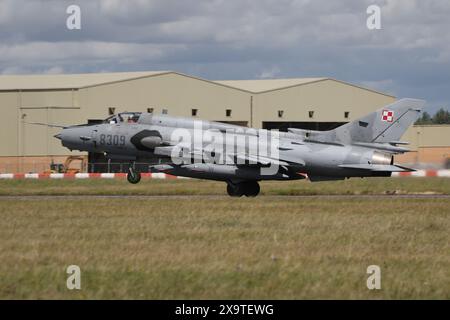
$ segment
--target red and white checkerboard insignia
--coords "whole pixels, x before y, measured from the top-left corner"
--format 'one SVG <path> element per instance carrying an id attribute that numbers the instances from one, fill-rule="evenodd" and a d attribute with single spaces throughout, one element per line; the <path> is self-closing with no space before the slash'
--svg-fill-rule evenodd
<path id="1" fill-rule="evenodd" d="M 380 120 L 388 122 L 393 122 L 394 118 L 394 112 L 389 110 L 383 110 L 382 115 L 382 119 Z"/>

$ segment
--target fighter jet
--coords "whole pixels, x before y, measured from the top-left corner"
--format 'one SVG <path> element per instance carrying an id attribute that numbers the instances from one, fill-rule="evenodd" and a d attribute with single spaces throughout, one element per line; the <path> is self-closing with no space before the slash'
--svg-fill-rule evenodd
<path id="1" fill-rule="evenodd" d="M 55 137 L 61 140 L 62 145 L 70 149 L 104 154 L 108 159 L 130 162 L 127 178 L 130 183 L 138 183 L 141 178 L 141 173 L 134 169 L 136 161 L 149 163 L 151 172 L 162 172 L 177 176 L 224 181 L 227 185 L 227 193 L 234 197 L 256 197 L 260 191 L 259 180 L 291 180 L 308 179 L 313 182 L 319 181 L 338 180 L 354 177 L 389 177 L 394 172 L 415 171 L 394 163 L 394 155 L 409 152 L 400 139 L 409 126 L 418 118 L 425 102 L 417 99 L 401 99 L 361 118 L 328 131 L 319 131 L 291 128 L 284 132 L 250 128 L 217 122 L 139 112 L 125 112 L 114 115 L 97 124 L 67 126 Z"/>

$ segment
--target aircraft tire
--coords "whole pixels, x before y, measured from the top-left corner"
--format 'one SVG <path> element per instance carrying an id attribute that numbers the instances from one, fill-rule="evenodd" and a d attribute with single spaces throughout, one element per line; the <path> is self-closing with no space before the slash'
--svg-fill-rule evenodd
<path id="1" fill-rule="evenodd" d="M 135 170 L 130 170 L 127 174 L 127 179 L 129 183 L 136 184 L 140 182 L 141 178 L 141 174 L 138 172 L 133 171 Z"/>
<path id="2" fill-rule="evenodd" d="M 240 197 L 244 195 L 245 191 L 245 189 L 242 183 L 236 184 L 227 183 L 227 192 L 229 196 L 234 197 Z"/>
<path id="3" fill-rule="evenodd" d="M 258 182 L 254 181 L 250 182 L 245 183 L 245 196 L 248 197 L 256 197 L 259 193 L 260 191 L 260 187 Z"/>

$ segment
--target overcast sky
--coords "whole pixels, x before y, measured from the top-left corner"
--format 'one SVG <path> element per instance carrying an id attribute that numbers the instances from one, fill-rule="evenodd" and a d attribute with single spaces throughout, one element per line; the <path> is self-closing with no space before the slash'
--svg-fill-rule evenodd
<path id="1" fill-rule="evenodd" d="M 450 0 L 345 0 L 341 1 L 295 0 L 210 0 L 160 0 L 102 0 L 69 1 L 53 0 L 0 0 L 0 74 L 56 73 L 173 70 L 213 80 L 308 77 L 331 77 L 376 89 L 401 97 L 426 98 L 430 112 L 441 106 L 450 109 Z M 367 16 L 366 9 L 371 3 L 381 7 L 381 30 L 369 30 L 366 25 Z M 75 4 L 81 8 L 81 30 L 70 30 L 66 28 L 67 6 Z"/>

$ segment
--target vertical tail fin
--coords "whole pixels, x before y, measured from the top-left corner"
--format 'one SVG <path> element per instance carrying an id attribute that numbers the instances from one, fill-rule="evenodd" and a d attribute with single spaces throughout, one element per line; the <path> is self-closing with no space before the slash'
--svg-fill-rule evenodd
<path id="1" fill-rule="evenodd" d="M 422 100 L 405 98 L 388 105 L 368 115 L 339 127 L 335 129 L 336 138 L 347 143 L 358 141 L 359 142 L 381 143 L 386 142 L 398 141 L 408 128 L 411 125 L 417 120 L 426 101 Z"/>

